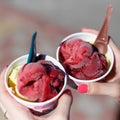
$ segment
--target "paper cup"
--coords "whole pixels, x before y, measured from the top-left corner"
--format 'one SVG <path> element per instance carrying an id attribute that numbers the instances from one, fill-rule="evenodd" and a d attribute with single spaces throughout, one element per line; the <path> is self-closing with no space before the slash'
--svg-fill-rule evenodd
<path id="1" fill-rule="evenodd" d="M 23 65 L 27 63 L 27 61 L 28 55 L 24 55 L 24 56 L 18 58 L 11 63 L 8 68 L 5 74 L 5 79 L 4 83 L 5 81 L 5 86 L 12 97 L 17 101 L 23 105 L 35 111 L 42 113 L 44 113 L 44 112 L 52 110 L 57 102 L 58 99 L 63 92 L 66 86 L 67 78 L 65 73 L 64 81 L 64 84 L 61 90 L 56 96 L 49 100 L 42 102 L 30 102 L 22 99 L 18 97 L 13 93 L 12 92 L 9 87 L 8 84 L 8 77 L 13 69 L 17 66 Z M 55 59 L 54 58 L 47 55 L 43 55 L 45 56 L 45 60 L 49 60 L 50 61 L 55 65 L 59 67 L 64 73 L 65 71 L 62 65 Z"/>
<path id="2" fill-rule="evenodd" d="M 105 56 L 107 56 L 107 60 L 108 58 L 110 62 L 109 61 L 110 64 L 107 72 L 103 75 L 102 76 L 95 79 L 87 80 L 78 79 L 74 77 L 69 74 L 68 73 L 68 77 L 71 81 L 72 79 L 76 85 L 79 86 L 80 83 L 82 83 L 95 82 L 101 80 L 107 76 L 110 72 L 113 66 L 114 62 L 114 55 L 112 50 L 110 46 L 108 44 L 107 48 L 108 46 L 107 52 Z M 62 43 L 67 40 L 71 39 L 78 38 L 91 43 L 94 43 L 95 39 L 96 39 L 97 35 L 90 33 L 85 32 L 81 32 L 79 33 L 75 33 L 68 36 L 63 39 L 57 49 L 56 54 L 56 58 L 60 63 L 60 60 L 59 51 Z"/>

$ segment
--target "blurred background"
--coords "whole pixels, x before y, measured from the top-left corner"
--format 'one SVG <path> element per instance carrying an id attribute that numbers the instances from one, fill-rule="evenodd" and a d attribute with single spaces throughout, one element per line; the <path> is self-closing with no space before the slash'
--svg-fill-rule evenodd
<path id="1" fill-rule="evenodd" d="M 119 25 L 120 17 L 120 10 L 119 5 L 120 1 L 118 0 L 73 0 L 33 0 L 0 0 L 0 55 L 0 70 L 7 64 L 8 64 L 13 60 L 18 57 L 24 54 L 28 53 L 29 48 L 29 44 L 31 40 L 32 34 L 35 30 L 36 31 L 38 32 L 37 41 L 37 46 L 38 52 L 43 52 L 49 54 L 54 57 L 55 57 L 55 52 L 58 45 L 61 40 L 66 36 L 70 34 L 75 32 L 79 32 L 83 26 L 84 27 L 93 28 L 99 30 L 101 26 L 105 16 L 106 9 L 108 5 L 108 4 L 112 4 L 113 8 L 113 11 L 111 19 L 110 24 L 109 34 L 113 37 L 118 46 L 120 46 L 119 38 L 120 30 L 120 23 Z"/>
<path id="2" fill-rule="evenodd" d="M 13 60 L 20 56 L 28 53 L 31 40 L 32 34 L 35 30 L 38 33 L 37 38 L 37 51 L 41 53 L 45 53 L 50 55 L 56 58 L 56 50 L 59 43 L 63 38 L 72 33 L 76 32 L 80 32 L 83 27 L 93 28 L 98 30 L 100 29 L 105 16 L 107 6 L 112 3 L 113 9 L 112 16 L 110 22 L 109 33 L 113 38 L 116 44 L 120 47 L 119 37 L 120 33 L 120 23 L 119 25 L 120 17 L 120 7 L 119 9 L 120 1 L 118 0 L 0 0 L 0 70 L 2 70 L 5 65 L 9 65 Z M 79 96 L 75 100 L 72 110 L 71 119 L 77 120 L 81 118 L 85 118 L 91 120 L 97 120 L 104 116 L 101 112 L 106 113 L 103 111 L 108 109 L 110 113 L 114 108 L 114 103 L 112 99 L 107 97 L 100 99 L 96 98 L 97 102 L 94 101 L 93 97 L 89 97 L 77 95 L 78 93 L 73 89 L 74 97 Z M 88 111 L 87 117 L 85 117 L 84 113 L 80 114 L 79 110 L 80 111 Z M 111 117 L 108 119 L 110 120 L 113 118 Z M 81 100 L 83 102 L 77 102 Z M 94 105 L 94 109 L 90 109 L 93 107 Z M 79 115 L 81 117 L 75 117 Z M 105 105 L 103 105 L 103 100 L 104 102 Z M 78 103 L 79 105 L 81 107 L 78 107 Z M 107 118 L 104 119 L 107 120 Z"/>

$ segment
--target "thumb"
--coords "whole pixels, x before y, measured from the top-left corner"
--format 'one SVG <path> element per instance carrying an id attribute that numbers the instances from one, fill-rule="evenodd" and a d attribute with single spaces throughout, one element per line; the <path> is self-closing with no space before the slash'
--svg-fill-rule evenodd
<path id="1" fill-rule="evenodd" d="M 92 83 L 84 84 L 80 84 L 78 87 L 78 92 L 82 93 L 86 93 L 92 95 L 107 95 L 111 96 L 115 98 L 119 98 L 120 96 L 120 85 L 117 83 L 111 83 L 113 82 L 109 83 L 104 83 L 94 82 Z"/>
<path id="2" fill-rule="evenodd" d="M 70 112 L 72 101 L 72 96 L 71 91 L 67 89 L 60 98 L 58 102 L 57 108 L 55 110 L 54 114 L 55 116 L 59 116 L 59 118 L 61 118 L 63 120 L 68 120 L 70 116 Z"/>
<path id="3" fill-rule="evenodd" d="M 98 34 L 98 31 L 94 29 L 84 27 L 80 30 L 83 32 L 93 33 L 94 34 Z"/>

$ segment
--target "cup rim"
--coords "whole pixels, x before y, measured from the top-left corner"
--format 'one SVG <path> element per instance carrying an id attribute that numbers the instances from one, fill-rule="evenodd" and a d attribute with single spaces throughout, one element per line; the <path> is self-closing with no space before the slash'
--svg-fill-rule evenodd
<path id="1" fill-rule="evenodd" d="M 113 66 L 114 62 L 114 54 L 112 49 L 108 43 L 107 47 L 108 45 L 108 51 L 110 52 L 112 60 L 108 69 L 106 73 L 100 77 L 93 79 L 89 80 L 85 80 L 76 78 L 71 75 L 67 73 L 70 79 L 74 81 L 75 82 L 80 83 L 84 82 L 83 83 L 95 82 L 100 80 L 106 77 L 110 72 Z M 98 36 L 92 33 L 84 32 L 76 32 L 78 33 L 74 33 L 69 35 L 62 40 L 59 45 L 56 51 L 56 58 L 59 62 L 59 53 L 60 45 L 65 41 L 71 39 L 75 37 L 78 37 L 79 39 L 79 36 L 83 35 L 81 36 L 87 35 L 93 37 L 94 39 Z"/>
<path id="2" fill-rule="evenodd" d="M 18 97 L 11 92 L 7 83 L 8 77 L 8 73 L 11 67 L 18 61 L 22 59 L 22 58 L 27 59 L 28 55 L 28 54 L 21 56 L 11 62 L 11 63 L 8 67 L 5 73 L 4 79 L 4 83 L 7 90 L 10 94 L 11 95 L 16 99 L 19 101 L 20 101 L 24 104 L 39 105 L 44 105 L 48 104 L 57 100 L 64 91 L 67 83 L 67 77 L 64 67 L 54 58 L 50 56 L 45 54 L 46 56 L 47 57 L 57 62 L 59 68 L 62 69 L 62 70 L 65 74 L 64 80 L 64 84 L 60 92 L 54 97 L 48 100 L 41 102 L 32 102 L 24 100 Z M 41 54 L 40 52 L 39 54 Z"/>

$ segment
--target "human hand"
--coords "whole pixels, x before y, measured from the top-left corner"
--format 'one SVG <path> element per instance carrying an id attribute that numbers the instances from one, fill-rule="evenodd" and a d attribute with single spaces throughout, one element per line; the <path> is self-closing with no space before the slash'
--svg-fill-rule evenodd
<path id="1" fill-rule="evenodd" d="M 112 38 L 110 38 L 109 43 L 112 48 L 112 49 L 114 53 L 115 60 L 114 63 L 115 61 L 113 68 L 108 77 L 105 78 L 105 81 L 107 82 L 96 82 L 84 84 L 82 84 L 79 86 L 78 87 L 78 91 L 81 93 L 86 93 L 92 95 L 108 95 L 113 97 L 118 100 L 120 100 L 120 69 L 119 71 L 120 67 L 120 61 L 119 63 L 120 57 L 120 50 L 113 42 Z M 83 27 L 82 32 L 87 32 L 95 34 L 98 34 L 98 31 L 94 30 L 95 29 L 84 28 Z"/>
<path id="2" fill-rule="evenodd" d="M 50 116 L 46 117 L 42 116 L 37 116 L 32 114 L 30 110 L 24 106 L 20 104 L 14 99 L 10 96 L 6 89 L 4 85 L 4 75 L 7 68 L 5 68 L 1 74 L 0 77 L 0 106 L 2 110 L 6 115 L 9 120 L 17 120 L 15 119 L 20 120 L 69 120 L 70 109 L 71 107 L 72 102 L 72 98 L 71 91 L 69 90 L 65 90 L 65 91 L 58 101 L 58 105 L 57 106 Z"/>

